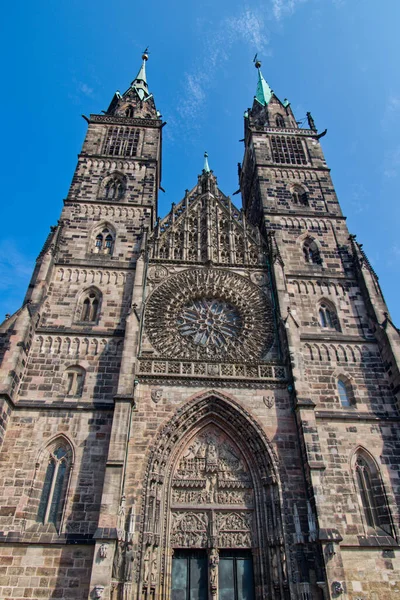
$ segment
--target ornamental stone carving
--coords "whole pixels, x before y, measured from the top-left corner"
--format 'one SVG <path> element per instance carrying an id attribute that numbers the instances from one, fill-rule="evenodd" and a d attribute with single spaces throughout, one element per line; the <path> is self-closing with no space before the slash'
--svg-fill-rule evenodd
<path id="1" fill-rule="evenodd" d="M 274 396 L 270 395 L 272 396 L 263 396 L 263 401 L 265 405 L 268 409 L 271 409 L 274 405 L 275 404 L 275 400 Z"/>
<path id="2" fill-rule="evenodd" d="M 207 268 L 187 270 L 172 276 L 161 284 L 148 299 L 146 315 L 146 331 L 154 348 L 163 356 L 187 359 L 199 359 L 204 358 L 238 360 L 247 362 L 261 359 L 271 346 L 273 339 L 272 311 L 268 300 L 257 285 L 240 275 L 223 270 Z"/>
<path id="3" fill-rule="evenodd" d="M 151 390 L 151 397 L 152 401 L 156 404 L 162 399 L 163 391 L 163 390 L 159 388 L 155 388 Z"/>
<path id="4" fill-rule="evenodd" d="M 171 545 L 178 547 L 201 548 L 207 547 L 208 517 L 207 512 L 196 512 L 190 511 L 188 512 L 176 512 L 172 513 L 171 540 Z"/>
<path id="5" fill-rule="evenodd" d="M 213 540 L 221 547 L 232 548 L 250 548 L 252 543 L 253 485 L 245 459 L 226 434 L 212 424 L 198 433 L 186 446 L 182 452 L 173 476 L 172 485 L 172 516 L 171 545 L 181 547 L 209 547 Z M 183 505 L 190 505 L 189 511 L 182 510 Z"/>

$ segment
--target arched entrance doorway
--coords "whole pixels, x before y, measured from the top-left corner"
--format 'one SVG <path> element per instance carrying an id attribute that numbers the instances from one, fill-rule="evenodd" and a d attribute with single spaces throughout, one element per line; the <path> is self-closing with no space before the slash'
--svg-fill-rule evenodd
<path id="1" fill-rule="evenodd" d="M 166 600 L 235 600 L 284 599 L 289 598 L 286 555 L 277 472 L 277 461 L 267 439 L 252 417 L 233 401 L 214 393 L 188 403 L 181 408 L 159 434 L 150 459 L 145 495 L 143 529 L 141 536 L 141 562 L 139 576 L 139 600 L 161 599 Z"/>

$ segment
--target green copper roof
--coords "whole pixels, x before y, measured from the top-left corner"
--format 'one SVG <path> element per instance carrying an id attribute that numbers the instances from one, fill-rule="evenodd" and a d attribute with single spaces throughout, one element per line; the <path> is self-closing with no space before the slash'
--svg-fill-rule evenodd
<path id="1" fill-rule="evenodd" d="M 209 166 L 208 159 L 208 154 L 206 151 L 204 154 L 204 166 L 203 171 L 210 174 L 211 170 Z"/>
<path id="2" fill-rule="evenodd" d="M 258 81 L 256 94 L 255 98 L 262 106 L 267 106 L 272 97 L 273 93 L 263 76 L 260 68 L 258 68 L 258 73 L 259 77 Z"/>
<path id="3" fill-rule="evenodd" d="M 145 67 L 148 57 L 145 52 L 142 57 L 143 59 L 142 65 L 135 79 L 131 84 L 131 88 L 135 89 L 141 101 L 142 100 L 149 95 L 146 74 L 146 67 Z"/>

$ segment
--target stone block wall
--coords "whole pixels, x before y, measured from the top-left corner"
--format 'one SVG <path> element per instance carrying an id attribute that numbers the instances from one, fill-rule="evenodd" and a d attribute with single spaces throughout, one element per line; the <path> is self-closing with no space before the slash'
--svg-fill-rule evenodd
<path id="1" fill-rule="evenodd" d="M 84 600 L 88 599 L 90 575 L 93 557 L 93 546 L 59 545 L 50 546 L 42 545 L 34 545 L 30 546 L 22 545 L 0 544 L 0 597 L 4 600 L 17 600 L 58 598 L 68 600 Z"/>
<path id="2" fill-rule="evenodd" d="M 66 438 L 73 449 L 74 457 L 62 525 L 61 534 L 79 535 L 89 537 L 93 535 L 96 530 L 100 505 L 104 472 L 112 420 L 112 411 L 87 411 L 68 409 L 40 410 L 33 408 L 29 410 L 15 410 L 9 421 L 1 455 L 0 486 L 0 530 L 3 536 L 7 536 L 9 531 L 16 532 L 22 542 L 29 531 L 32 535 L 32 541 L 40 541 L 41 534 L 53 534 L 51 541 L 57 541 L 57 536 L 54 526 L 46 526 L 37 522 L 36 518 L 41 486 L 36 485 L 36 479 L 46 466 L 46 446 L 59 436 Z"/>

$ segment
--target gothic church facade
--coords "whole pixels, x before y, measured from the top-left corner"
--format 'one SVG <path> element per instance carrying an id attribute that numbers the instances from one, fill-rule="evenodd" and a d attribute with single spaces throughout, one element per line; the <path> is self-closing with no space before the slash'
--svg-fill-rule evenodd
<path id="1" fill-rule="evenodd" d="M 161 174 L 162 121 L 146 83 L 146 53 L 138 75 L 124 95 L 116 93 L 106 113 L 88 117 L 88 130 L 60 220 L 52 229 L 38 258 L 23 306 L 0 326 L 0 498 L 0 599 L 42 598 L 136 600 L 394 600 L 400 593 L 399 514 L 399 393 L 399 332 L 392 323 L 376 275 L 355 236 L 349 235 L 320 145 L 321 138 L 309 113 L 307 129 L 299 126 L 287 101 L 281 102 L 270 89 L 257 63 L 258 83 L 253 105 L 244 115 L 245 151 L 239 174 L 243 208 L 239 211 L 221 190 L 207 160 L 195 184 L 162 220 L 156 213 Z"/>

